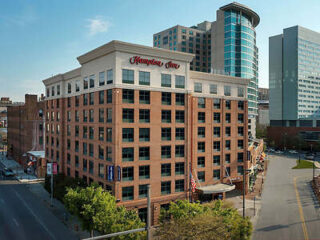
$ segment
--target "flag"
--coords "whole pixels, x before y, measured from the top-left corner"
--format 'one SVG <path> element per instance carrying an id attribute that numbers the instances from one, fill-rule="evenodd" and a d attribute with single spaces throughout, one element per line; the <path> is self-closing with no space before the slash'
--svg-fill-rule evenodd
<path id="1" fill-rule="evenodd" d="M 196 187 L 196 183 L 191 173 L 190 172 L 190 177 L 191 187 L 191 191 L 194 192 L 195 192 Z"/>

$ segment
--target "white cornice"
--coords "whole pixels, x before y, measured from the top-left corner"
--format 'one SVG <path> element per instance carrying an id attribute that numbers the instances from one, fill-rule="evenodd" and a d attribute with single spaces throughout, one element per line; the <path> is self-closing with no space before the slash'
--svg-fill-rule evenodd
<path id="1" fill-rule="evenodd" d="M 197 80 L 211 81 L 218 82 L 227 83 L 231 83 L 241 85 L 247 85 L 249 84 L 251 80 L 246 78 L 235 77 L 226 75 L 222 75 L 218 74 L 207 73 L 195 71 L 190 71 L 190 79 Z"/>

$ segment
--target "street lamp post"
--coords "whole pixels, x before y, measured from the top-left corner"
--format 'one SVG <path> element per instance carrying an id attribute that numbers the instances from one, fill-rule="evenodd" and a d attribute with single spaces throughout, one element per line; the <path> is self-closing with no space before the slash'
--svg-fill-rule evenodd
<path id="1" fill-rule="evenodd" d="M 252 171 L 248 169 L 243 169 L 243 218 L 245 218 L 245 196 L 246 182 L 245 177 L 246 179 L 246 173 L 248 173 Z"/>

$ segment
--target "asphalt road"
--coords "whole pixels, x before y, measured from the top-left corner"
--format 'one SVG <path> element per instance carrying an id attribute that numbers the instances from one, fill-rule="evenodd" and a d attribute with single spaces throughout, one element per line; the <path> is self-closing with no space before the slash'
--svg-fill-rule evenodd
<path id="1" fill-rule="evenodd" d="M 51 212 L 30 192 L 24 184 L 21 184 L 14 180 L 0 180 L 0 240 L 55 240 L 66 239 L 70 240 L 77 239 Z"/>
<path id="2" fill-rule="evenodd" d="M 262 195 L 262 205 L 259 218 L 253 234 L 253 240 L 303 240 L 309 240 L 320 239 L 320 210 L 319 205 L 313 193 L 309 183 L 312 178 L 312 169 L 299 169 L 295 170 L 291 168 L 296 165 L 296 157 L 276 156 L 271 156 L 266 179 Z"/>

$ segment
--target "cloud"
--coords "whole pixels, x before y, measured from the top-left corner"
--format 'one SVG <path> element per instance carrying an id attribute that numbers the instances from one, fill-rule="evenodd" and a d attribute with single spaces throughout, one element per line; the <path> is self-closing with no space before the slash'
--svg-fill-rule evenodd
<path id="1" fill-rule="evenodd" d="M 100 16 L 96 16 L 96 17 L 89 19 L 87 19 L 88 24 L 86 26 L 89 30 L 89 36 L 93 36 L 99 33 L 107 32 L 109 28 L 111 25 L 111 23 Z"/>
<path id="2" fill-rule="evenodd" d="M 0 20 L 2 19 L 4 23 L 10 26 L 10 25 L 14 25 L 18 26 L 23 27 L 34 22 L 36 19 L 37 21 L 37 16 L 35 11 L 33 7 L 29 6 L 28 6 L 23 9 L 22 10 L 19 14 L 15 15 L 4 15 L 0 16 Z"/>

